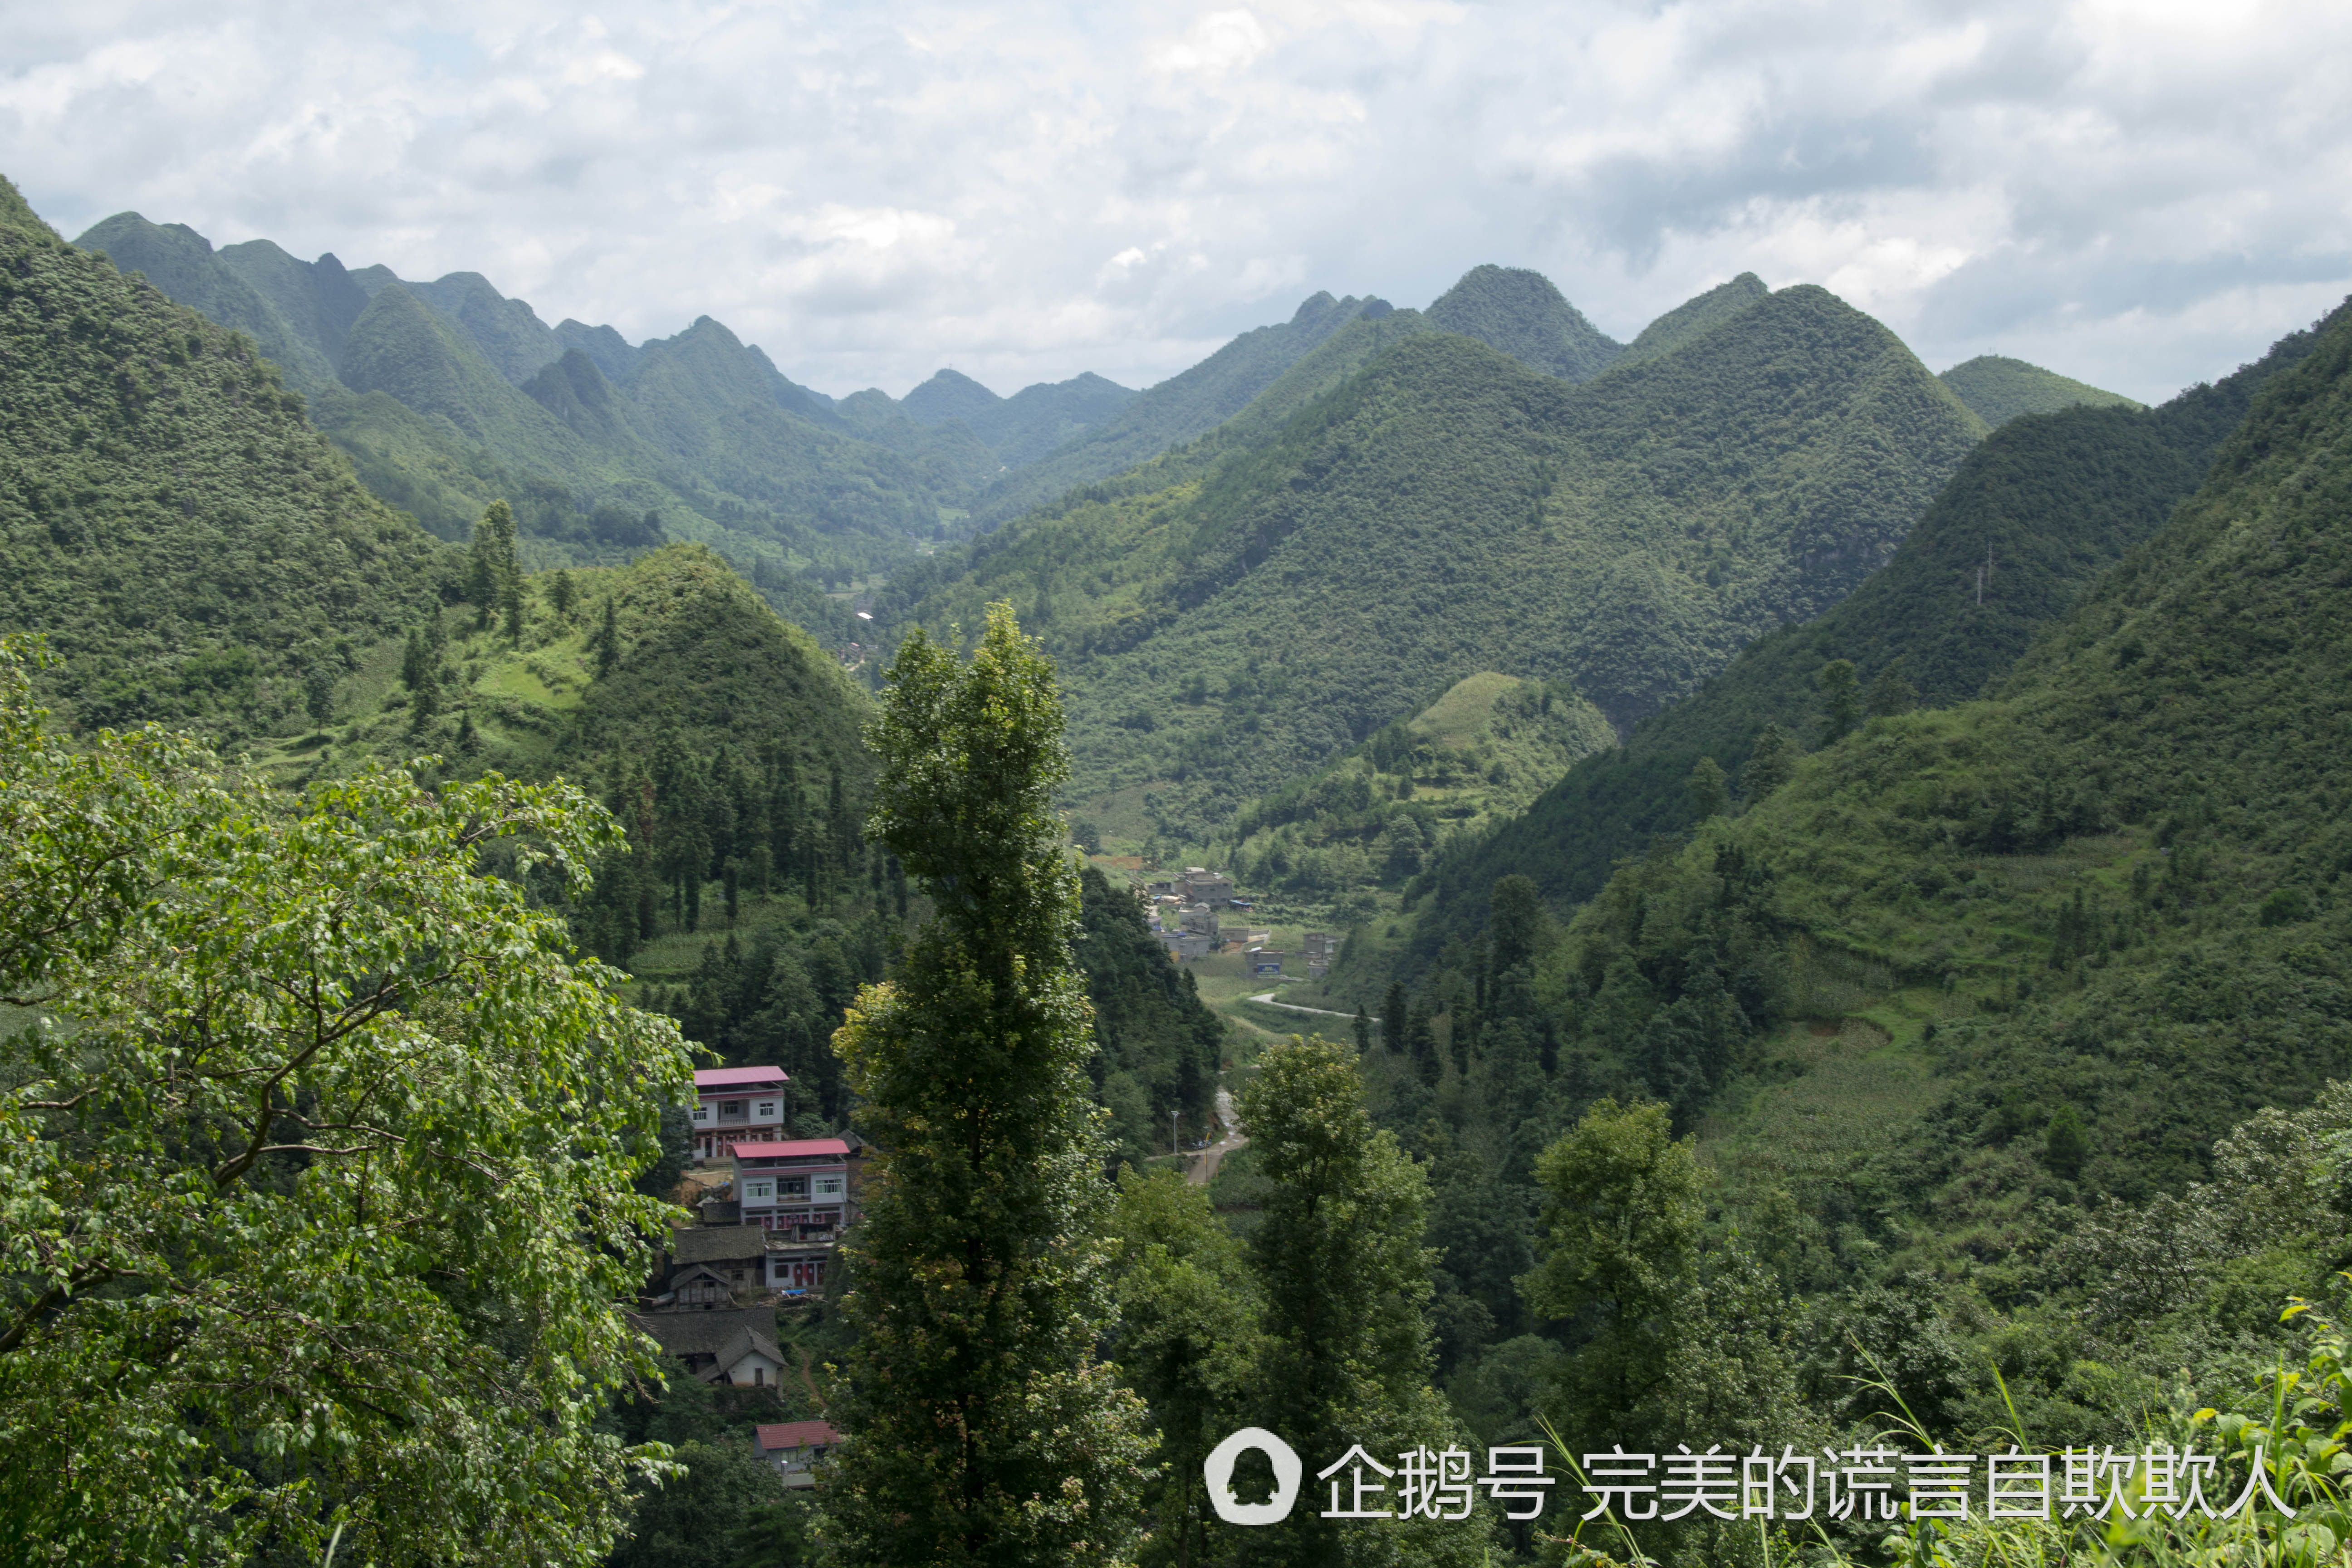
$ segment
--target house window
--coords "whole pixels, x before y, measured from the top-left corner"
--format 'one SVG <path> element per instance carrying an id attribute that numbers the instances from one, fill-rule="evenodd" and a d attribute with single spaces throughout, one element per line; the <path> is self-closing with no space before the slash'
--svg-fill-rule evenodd
<path id="1" fill-rule="evenodd" d="M 768 1181 L 754 1181 L 746 1184 L 744 1201 L 748 1204 L 768 1204 L 773 1202 L 773 1191 L 772 1183 Z"/>
<path id="2" fill-rule="evenodd" d="M 821 1175 L 814 1179 L 814 1197 L 818 1200 L 831 1198 L 837 1199 L 843 1196 L 845 1188 L 845 1177 L 837 1175 Z"/>
<path id="3" fill-rule="evenodd" d="M 743 1115 L 744 1102 L 738 1100 L 730 1100 L 721 1102 L 720 1114 L 722 1119 L 740 1119 Z"/>
<path id="4" fill-rule="evenodd" d="M 706 1103 L 698 1102 L 693 1110 L 692 1120 L 695 1124 L 708 1124 L 711 1108 Z"/>
<path id="5" fill-rule="evenodd" d="M 805 1197 L 807 1192 L 807 1178 L 803 1176 L 786 1176 L 782 1179 L 781 1192 L 787 1196 Z"/>
<path id="6" fill-rule="evenodd" d="M 756 1120 L 772 1121 L 777 1118 L 777 1102 L 773 1100 L 761 1100 L 756 1103 Z"/>

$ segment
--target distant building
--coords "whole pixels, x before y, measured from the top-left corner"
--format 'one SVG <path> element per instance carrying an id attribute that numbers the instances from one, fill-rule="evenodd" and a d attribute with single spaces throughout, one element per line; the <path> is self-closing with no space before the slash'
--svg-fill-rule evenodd
<path id="1" fill-rule="evenodd" d="M 1223 874 L 1202 868 L 1187 868 L 1181 879 L 1182 888 L 1175 890 L 1185 892 L 1192 901 L 1208 904 L 1213 908 L 1223 907 L 1231 901 L 1234 889 L 1232 880 Z"/>
<path id="2" fill-rule="evenodd" d="M 1261 947 L 1252 947 L 1247 950 L 1246 955 L 1253 977 L 1277 977 L 1281 975 L 1285 955 L 1284 951 Z"/>
<path id="3" fill-rule="evenodd" d="M 830 1249 L 841 1231 L 855 1220 L 856 1153 L 845 1139 L 827 1139 L 736 1143 L 731 1153 L 742 1227 L 766 1237 L 767 1284 L 788 1294 L 822 1292 Z"/>
<path id="4" fill-rule="evenodd" d="M 1337 944 L 1328 933 L 1311 931 L 1305 934 L 1303 955 L 1308 977 L 1315 980 L 1322 979 L 1337 954 Z"/>
<path id="5" fill-rule="evenodd" d="M 842 1445 L 838 1432 L 824 1420 L 760 1425 L 755 1429 L 755 1446 L 761 1458 L 776 1468 L 790 1489 L 814 1486 L 816 1466 Z"/>
<path id="6" fill-rule="evenodd" d="M 781 1135 L 784 1121 L 788 1076 L 779 1068 L 763 1066 L 696 1070 L 696 1100 L 691 1114 L 697 1159 L 706 1162 L 723 1159 L 732 1144 L 744 1139 L 772 1140 Z"/>
<path id="7" fill-rule="evenodd" d="M 683 1363 L 688 1372 L 704 1383 L 739 1386 L 775 1386 L 786 1364 L 774 1338 L 775 1318 L 772 1306 L 735 1310 L 627 1314 L 630 1322 L 656 1342 L 665 1352 Z"/>
<path id="8" fill-rule="evenodd" d="M 748 1295 L 768 1289 L 768 1237 L 763 1231 L 736 1223 L 685 1228 L 674 1231 L 656 1305 L 677 1310 L 731 1304 L 737 1293 Z"/>
<path id="9" fill-rule="evenodd" d="M 1204 935 L 1213 942 L 1220 936 L 1221 922 L 1214 908 L 1205 903 L 1195 903 L 1182 907 L 1179 913 L 1179 930 Z"/>

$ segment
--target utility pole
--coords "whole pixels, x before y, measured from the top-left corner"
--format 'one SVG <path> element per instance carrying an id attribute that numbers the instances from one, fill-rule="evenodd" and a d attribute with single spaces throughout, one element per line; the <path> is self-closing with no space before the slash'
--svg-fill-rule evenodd
<path id="1" fill-rule="evenodd" d="M 1179 1121 L 1181 1108 L 1171 1110 L 1171 1152 L 1176 1157 L 1180 1171 L 1181 1167 L 1182 1156 L 1179 1136 Z"/>

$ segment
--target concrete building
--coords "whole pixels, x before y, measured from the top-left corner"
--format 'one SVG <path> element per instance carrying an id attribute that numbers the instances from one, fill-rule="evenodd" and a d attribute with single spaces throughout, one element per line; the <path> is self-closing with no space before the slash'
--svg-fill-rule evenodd
<path id="1" fill-rule="evenodd" d="M 755 1428 L 755 1447 L 761 1457 L 777 1469 L 788 1489 L 804 1489 L 816 1485 L 816 1466 L 842 1445 L 838 1432 L 824 1420 L 760 1425 Z"/>
<path id="2" fill-rule="evenodd" d="M 781 1136 L 784 1124 L 788 1076 L 779 1068 L 766 1066 L 696 1070 L 696 1100 L 691 1112 L 697 1159 L 705 1162 L 722 1160 L 732 1144 L 743 1140 L 770 1141 Z"/>
<path id="3" fill-rule="evenodd" d="M 1192 901 L 1207 904 L 1213 908 L 1221 908 L 1231 902 L 1234 889 L 1231 879 L 1223 874 L 1197 867 L 1186 868 L 1181 880 L 1182 886 L 1172 890 L 1186 893 Z"/>
<path id="4" fill-rule="evenodd" d="M 1285 952 L 1281 950 L 1260 947 L 1251 947 L 1245 952 L 1253 978 L 1277 978 L 1282 975 Z"/>
<path id="5" fill-rule="evenodd" d="M 1338 944 L 1328 932 L 1311 931 L 1305 933 L 1303 941 L 1303 954 L 1308 978 L 1313 981 L 1322 979 L 1337 955 Z"/>
<path id="6" fill-rule="evenodd" d="M 843 1138 L 736 1143 L 730 1156 L 735 1173 L 734 1187 L 743 1228 L 766 1237 L 767 1284 L 790 1295 L 822 1292 L 829 1253 L 840 1232 L 856 1219 L 856 1152 Z"/>

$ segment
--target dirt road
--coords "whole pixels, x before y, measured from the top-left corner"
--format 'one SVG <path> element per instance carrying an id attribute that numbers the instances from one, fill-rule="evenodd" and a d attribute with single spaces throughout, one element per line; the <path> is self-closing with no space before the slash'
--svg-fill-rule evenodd
<path id="1" fill-rule="evenodd" d="M 1192 1158 L 1188 1164 L 1187 1180 L 1191 1184 L 1206 1186 L 1213 1177 L 1225 1153 L 1246 1143 L 1248 1139 L 1239 1131 L 1236 1115 L 1230 1091 L 1220 1086 L 1216 1097 L 1218 1114 L 1226 1131 L 1220 1141 Z"/>

